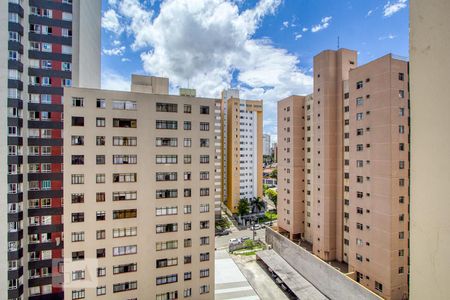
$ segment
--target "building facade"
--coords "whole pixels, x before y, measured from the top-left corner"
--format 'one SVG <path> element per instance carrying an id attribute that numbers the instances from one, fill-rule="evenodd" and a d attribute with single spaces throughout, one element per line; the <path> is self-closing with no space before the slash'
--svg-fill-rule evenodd
<path id="1" fill-rule="evenodd" d="M 119 92 L 90 89 L 66 88 L 64 144 L 65 185 L 64 230 L 66 238 L 64 250 L 65 264 L 65 299 L 92 299 L 104 295 L 109 299 L 177 299 L 190 297 L 194 299 L 214 299 L 214 208 L 216 196 L 222 192 L 215 189 L 220 180 L 220 161 L 216 160 L 217 147 L 215 142 L 220 123 L 220 100 L 182 96 L 168 95 L 168 91 L 158 94 L 135 92 Z M 134 90 L 145 90 L 146 82 L 139 84 Z M 147 91 L 156 88 L 148 86 Z"/>
<path id="2" fill-rule="evenodd" d="M 386 299 L 404 299 L 408 294 L 408 275 L 409 134 L 409 117 L 408 62 L 390 54 L 362 66 L 357 67 L 357 55 L 355 51 L 341 49 L 337 51 L 325 51 L 314 57 L 314 97 L 306 97 L 303 102 L 304 110 L 293 114 L 286 110 L 290 98 L 280 101 L 278 109 L 279 177 L 279 225 L 281 233 L 287 231 L 289 238 L 309 242 L 313 254 L 326 261 L 335 261 L 348 264 L 348 268 L 355 280 Z M 298 171 L 290 174 L 295 166 L 292 160 L 298 156 L 305 159 Z M 300 230 L 285 223 L 284 217 L 294 224 L 304 223 Z M 302 124 L 302 130 L 292 133 L 285 130 L 295 128 L 294 124 Z M 287 182 L 297 182 L 300 186 L 281 188 Z M 286 211 L 297 211 L 290 218 L 286 217 Z M 305 150 L 291 153 L 296 148 Z"/>
<path id="3" fill-rule="evenodd" d="M 263 155 L 266 156 L 270 156 L 272 155 L 271 150 L 271 136 L 268 134 L 263 134 Z"/>
<path id="4" fill-rule="evenodd" d="M 450 51 L 450 33 L 448 29 L 450 25 L 449 13 L 450 9 L 450 2 L 445 0 L 432 0 L 426 1 L 410 0 L 410 62 L 411 111 L 411 191 L 410 272 L 410 298 L 414 300 L 423 299 L 446 299 L 450 293 L 450 287 L 448 279 L 448 270 L 450 270 L 450 260 L 448 256 L 450 249 L 450 219 L 448 215 L 450 208 L 448 185 L 450 181 L 450 142 L 449 138 L 450 119 L 448 113 L 450 106 L 448 99 L 450 88 L 447 73 L 450 67 L 450 61 L 448 55 Z"/>
<path id="5" fill-rule="evenodd" d="M 262 132 L 263 128 L 263 102 L 254 100 L 240 100 L 238 90 L 227 90 L 222 93 L 222 117 L 223 145 L 222 149 L 223 158 L 222 162 L 223 168 L 223 198 L 227 207 L 232 213 L 236 213 L 239 200 L 244 198 L 249 199 L 256 197 L 262 197 L 263 150 Z"/>
<path id="6" fill-rule="evenodd" d="M 63 213 L 62 138 L 63 88 L 70 85 L 100 87 L 100 19 L 101 1 L 58 0 L 54 1 L 37 1 L 7 0 L 0 3 L 0 55 L 0 97 L 2 101 L 0 156 L 5 170 L 0 175 L 0 196 L 2 200 L 0 210 L 0 267 L 0 299 L 62 299 L 62 274 L 58 263 L 62 260 L 63 236 Z"/>

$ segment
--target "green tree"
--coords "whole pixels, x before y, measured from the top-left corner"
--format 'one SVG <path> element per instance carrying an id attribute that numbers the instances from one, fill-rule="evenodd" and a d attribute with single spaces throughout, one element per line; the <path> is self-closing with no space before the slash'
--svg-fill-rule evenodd
<path id="1" fill-rule="evenodd" d="M 275 206 L 277 206 L 277 192 L 276 190 L 272 188 L 273 189 L 269 189 L 266 191 L 266 195 L 273 203 L 274 201 Z"/>
<path id="2" fill-rule="evenodd" d="M 277 179 L 277 169 L 274 169 L 270 174 L 269 176 L 272 178 Z"/>
<path id="3" fill-rule="evenodd" d="M 250 210 L 250 206 L 249 201 L 245 198 L 241 199 L 240 198 L 237 209 L 238 211 L 238 215 L 243 216 L 249 214 Z"/>
<path id="4" fill-rule="evenodd" d="M 260 197 L 256 197 L 252 199 L 251 204 L 252 207 L 251 208 L 253 213 L 254 208 L 256 208 L 256 212 L 260 212 L 264 210 L 265 206 L 265 204 Z"/>

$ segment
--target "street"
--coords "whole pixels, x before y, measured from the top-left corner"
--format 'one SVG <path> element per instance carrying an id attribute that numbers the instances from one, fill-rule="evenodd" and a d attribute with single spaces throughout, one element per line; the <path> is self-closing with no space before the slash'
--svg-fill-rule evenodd
<path id="1" fill-rule="evenodd" d="M 216 246 L 216 250 L 227 249 L 228 249 L 229 240 L 233 238 L 238 238 L 247 237 L 252 238 L 253 234 L 253 231 L 249 229 L 241 230 L 239 230 L 235 227 L 233 226 L 230 228 L 232 232 L 230 234 L 223 236 L 216 236 L 215 238 Z M 265 228 L 254 231 L 256 232 L 255 240 L 260 239 L 261 241 L 265 241 Z"/>

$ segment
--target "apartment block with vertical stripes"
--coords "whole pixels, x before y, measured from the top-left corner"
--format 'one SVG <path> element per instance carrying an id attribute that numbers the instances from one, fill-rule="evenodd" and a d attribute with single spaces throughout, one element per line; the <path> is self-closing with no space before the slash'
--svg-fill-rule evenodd
<path id="1" fill-rule="evenodd" d="M 75 0 L 3 0 L 0 5 L 0 98 L 2 104 L 0 122 L 0 157 L 3 167 L 0 176 L 0 288 L 0 298 L 13 300 L 24 299 L 62 299 L 62 264 L 64 239 L 63 232 L 63 134 L 63 88 L 70 86 L 100 87 L 100 0 L 85 1 Z"/>
<path id="2" fill-rule="evenodd" d="M 344 266 L 349 276 L 385 299 L 403 299 L 408 296 L 409 152 L 409 108 L 408 61 L 390 54 L 358 67 L 356 51 L 341 49 L 323 51 L 314 57 L 314 92 L 308 96 L 292 96 L 278 102 L 278 145 L 279 149 L 278 170 L 279 181 L 278 193 L 279 231 L 308 248 L 312 253 L 323 260 Z"/>

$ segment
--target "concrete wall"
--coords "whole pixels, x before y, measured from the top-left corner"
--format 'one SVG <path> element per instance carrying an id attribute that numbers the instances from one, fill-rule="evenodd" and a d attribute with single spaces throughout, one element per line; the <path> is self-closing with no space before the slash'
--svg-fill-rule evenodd
<path id="1" fill-rule="evenodd" d="M 349 278 L 345 275 L 302 248 L 298 246 L 288 239 L 269 228 L 266 228 L 266 242 L 272 246 L 274 250 L 296 270 L 321 292 L 330 299 L 337 300 L 341 299 L 345 300 L 376 299 L 383 299 Z"/>
<path id="2" fill-rule="evenodd" d="M 450 119 L 448 115 L 450 108 L 449 96 L 450 90 L 448 71 L 450 67 L 450 20 L 448 16 L 450 9 L 450 0 L 410 0 L 411 10 L 410 53 L 411 119 L 411 185 L 410 278 L 410 291 L 411 299 L 448 299 L 450 294 L 450 287 L 448 275 L 450 268 L 450 220 L 449 216 L 450 206 L 449 186 L 450 178 L 450 137 L 449 133 L 450 125 Z"/>

